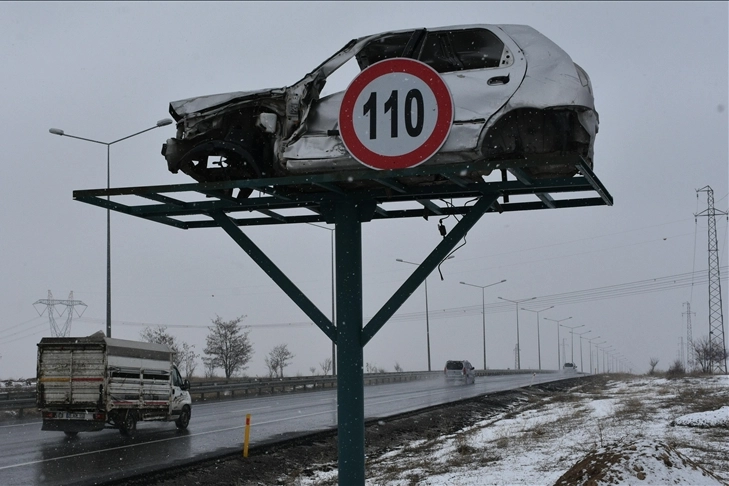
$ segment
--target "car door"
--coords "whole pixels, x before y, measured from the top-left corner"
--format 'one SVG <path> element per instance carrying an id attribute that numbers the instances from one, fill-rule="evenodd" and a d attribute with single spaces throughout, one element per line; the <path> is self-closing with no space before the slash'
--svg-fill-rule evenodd
<path id="1" fill-rule="evenodd" d="M 183 389 L 184 382 L 176 366 L 173 366 L 171 372 L 171 385 L 172 389 L 169 413 L 171 415 L 179 415 L 180 412 L 183 406 L 190 403 L 190 399 L 189 392 Z"/>
<path id="2" fill-rule="evenodd" d="M 513 95 L 524 78 L 527 67 L 525 57 L 515 42 L 499 28 L 495 26 L 477 26 L 428 31 L 419 53 L 419 60 L 428 64 L 440 73 L 450 90 L 455 106 L 454 123 L 473 122 L 485 122 L 495 114 Z"/>

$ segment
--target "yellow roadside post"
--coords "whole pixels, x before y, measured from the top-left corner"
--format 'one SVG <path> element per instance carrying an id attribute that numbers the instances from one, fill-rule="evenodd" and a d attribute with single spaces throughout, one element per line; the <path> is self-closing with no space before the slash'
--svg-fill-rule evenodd
<path id="1" fill-rule="evenodd" d="M 248 451 L 250 431 L 251 414 L 247 414 L 246 417 L 244 440 L 243 457 L 246 458 L 248 457 Z"/>

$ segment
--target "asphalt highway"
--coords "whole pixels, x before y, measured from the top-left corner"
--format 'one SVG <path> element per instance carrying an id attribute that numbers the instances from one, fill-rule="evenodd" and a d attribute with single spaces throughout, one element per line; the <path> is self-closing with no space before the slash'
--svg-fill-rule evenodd
<path id="1" fill-rule="evenodd" d="M 138 422 L 136 435 L 131 438 L 123 436 L 115 429 L 84 433 L 70 439 L 60 432 L 43 432 L 39 418 L 0 423 L 0 485 L 77 485 L 96 484 L 188 463 L 193 461 L 242 451 L 246 413 L 251 415 L 250 446 L 254 446 L 312 432 L 336 428 L 336 389 L 315 392 L 193 403 L 192 416 L 188 430 L 178 431 L 173 422 Z M 365 387 L 365 416 L 367 420 L 387 417 L 485 394 L 574 377 L 559 373 L 478 377 L 475 385 L 449 385 L 438 379 Z"/>

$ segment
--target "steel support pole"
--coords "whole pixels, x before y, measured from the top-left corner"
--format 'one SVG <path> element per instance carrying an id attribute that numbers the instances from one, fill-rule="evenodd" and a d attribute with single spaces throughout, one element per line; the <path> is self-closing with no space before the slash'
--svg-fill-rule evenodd
<path id="1" fill-rule="evenodd" d="M 426 320 L 426 330 L 427 352 L 427 357 L 428 371 L 431 372 L 431 356 L 430 347 L 429 324 L 429 312 L 428 299 L 427 276 L 424 281 L 425 293 L 425 298 Z"/>
<path id="2" fill-rule="evenodd" d="M 106 307 L 106 334 L 108 338 L 112 338 L 111 323 L 111 255 L 110 216 L 110 208 L 107 206 L 107 284 Z M 110 189 L 110 144 L 107 144 L 107 190 Z M 111 197 L 107 194 L 107 203 Z"/>
<path id="3" fill-rule="evenodd" d="M 365 485 L 365 449 L 363 359 L 363 344 L 361 340 L 363 321 L 362 298 L 361 224 L 356 203 L 350 200 L 340 200 L 335 205 L 336 259 L 337 319 L 337 336 L 338 384 L 337 391 L 338 423 L 338 459 L 339 471 L 338 484 L 343 485 Z"/>
<path id="4" fill-rule="evenodd" d="M 487 368 L 486 351 L 486 344 L 485 321 L 485 288 L 482 288 L 482 326 L 483 348 L 483 356 L 484 370 L 488 369 Z"/>

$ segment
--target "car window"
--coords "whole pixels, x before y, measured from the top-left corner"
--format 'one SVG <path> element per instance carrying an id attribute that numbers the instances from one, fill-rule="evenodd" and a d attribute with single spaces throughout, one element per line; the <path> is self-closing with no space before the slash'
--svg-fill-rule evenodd
<path id="1" fill-rule="evenodd" d="M 173 386 L 178 386 L 178 387 L 182 385 L 182 380 L 180 375 L 176 367 L 173 367 L 171 373 Z"/>
<path id="2" fill-rule="evenodd" d="M 451 370 L 459 370 L 463 369 L 463 362 L 459 361 L 448 361 L 446 364 L 446 369 Z"/>
<path id="3" fill-rule="evenodd" d="M 377 62 L 387 59 L 398 57 L 402 57 L 405 49 L 413 33 L 414 32 L 407 32 L 403 33 L 396 33 L 382 36 L 369 42 L 356 56 L 360 69 L 364 69 Z"/>
<path id="4" fill-rule="evenodd" d="M 493 68 L 510 64 L 514 61 L 510 57 L 503 60 L 505 47 L 502 41 L 493 33 L 484 29 L 469 29 L 429 33 L 423 45 L 420 55 L 419 60 L 429 65 L 440 73 L 464 70 Z"/>

